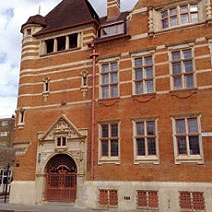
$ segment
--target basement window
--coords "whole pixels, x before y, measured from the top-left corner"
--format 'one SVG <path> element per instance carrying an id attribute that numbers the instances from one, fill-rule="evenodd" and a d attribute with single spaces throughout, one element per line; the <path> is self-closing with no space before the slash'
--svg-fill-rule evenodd
<path id="1" fill-rule="evenodd" d="M 44 41 L 46 42 L 46 53 L 49 54 L 47 53 L 52 53 L 54 49 L 54 39 L 52 39 Z"/>
<path id="2" fill-rule="evenodd" d="M 58 37 L 57 40 L 57 51 L 60 51 L 65 50 L 66 41 L 66 37 L 64 36 L 62 37 Z"/>
<path id="3" fill-rule="evenodd" d="M 118 191 L 116 190 L 100 189 L 99 192 L 99 206 L 101 207 L 114 208 L 118 206 Z"/>
<path id="4" fill-rule="evenodd" d="M 72 48 L 76 48 L 78 45 L 77 46 L 78 42 L 78 34 L 77 33 L 69 35 L 69 48 L 71 49 Z"/>

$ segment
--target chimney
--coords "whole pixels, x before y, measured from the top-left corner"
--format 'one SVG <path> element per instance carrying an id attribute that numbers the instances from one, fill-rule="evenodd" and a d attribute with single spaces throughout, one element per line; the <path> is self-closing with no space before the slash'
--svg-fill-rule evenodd
<path id="1" fill-rule="evenodd" d="M 120 13 L 120 0 L 107 0 L 107 19 L 113 19 L 117 17 Z"/>

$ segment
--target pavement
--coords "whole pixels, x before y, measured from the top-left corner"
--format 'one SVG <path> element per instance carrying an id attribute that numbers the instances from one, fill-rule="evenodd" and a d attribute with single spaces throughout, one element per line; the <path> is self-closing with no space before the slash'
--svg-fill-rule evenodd
<path id="1" fill-rule="evenodd" d="M 44 203 L 41 205 L 27 205 L 19 204 L 3 203 L 1 200 L 0 203 L 0 212 L 64 212 L 62 211 L 67 212 L 117 212 L 122 210 L 114 209 L 96 209 L 82 208 L 78 208 L 73 205 L 74 204 L 68 203 Z M 131 212 L 128 210 L 123 210 L 126 212 Z"/>

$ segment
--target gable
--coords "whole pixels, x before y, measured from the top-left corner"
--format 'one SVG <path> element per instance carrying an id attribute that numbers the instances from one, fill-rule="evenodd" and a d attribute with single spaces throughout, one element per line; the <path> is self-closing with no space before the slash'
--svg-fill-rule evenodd
<path id="1" fill-rule="evenodd" d="M 66 138 L 73 139 L 78 138 L 82 138 L 84 137 L 74 125 L 63 115 L 48 129 L 40 139 L 41 140 L 46 141 L 50 140 L 54 140 L 55 138 L 55 136 L 64 135 L 68 137 Z"/>

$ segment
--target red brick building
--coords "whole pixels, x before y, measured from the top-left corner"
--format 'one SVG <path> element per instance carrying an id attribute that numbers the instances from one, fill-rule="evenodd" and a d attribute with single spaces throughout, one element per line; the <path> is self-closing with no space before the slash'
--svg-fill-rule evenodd
<path id="1" fill-rule="evenodd" d="M 64 0 L 44 17 L 38 15 L 30 17 L 22 27 L 23 39 L 17 114 L 17 128 L 15 133 L 16 165 L 11 191 L 10 202 L 17 203 L 35 204 L 47 201 L 62 201 L 73 202 L 77 205 L 92 208 L 113 207 L 130 210 L 134 209 L 164 211 L 210 211 L 212 207 L 212 154 L 212 112 L 211 108 L 212 96 L 212 57 L 212 17 L 210 0 L 168 0 L 139 0 L 132 11 L 120 12 L 120 0 L 107 0 L 107 17 L 99 17 L 87 0 Z"/>

